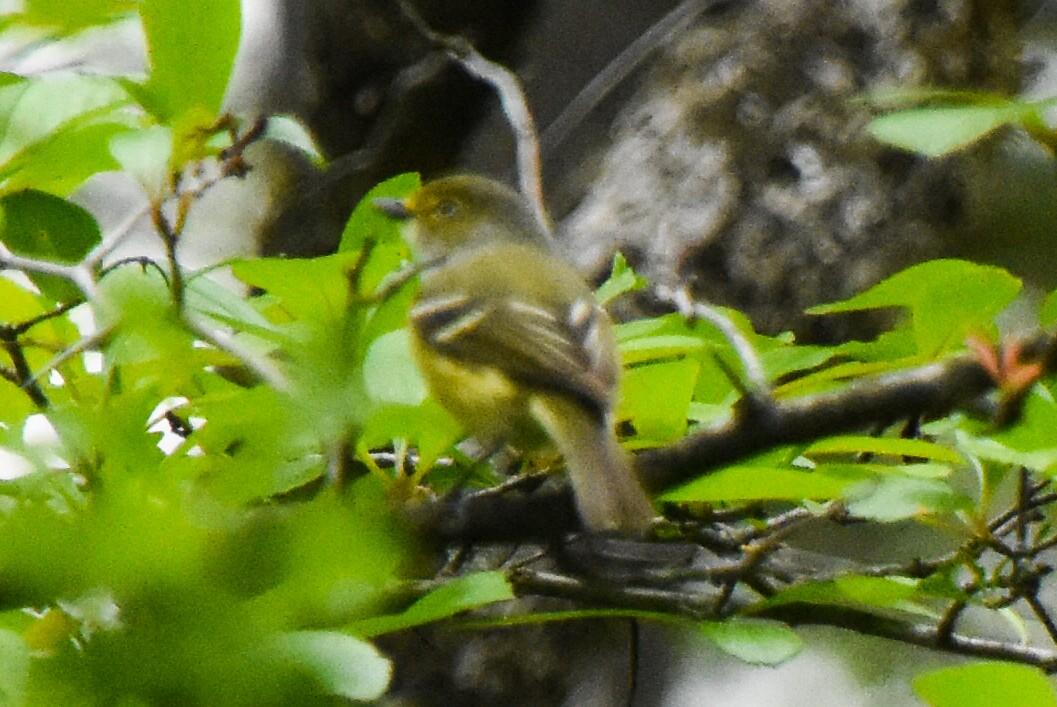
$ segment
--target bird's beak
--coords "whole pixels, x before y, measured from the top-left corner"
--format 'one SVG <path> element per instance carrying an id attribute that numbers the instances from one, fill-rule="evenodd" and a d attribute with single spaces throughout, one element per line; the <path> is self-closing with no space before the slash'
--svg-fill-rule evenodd
<path id="1" fill-rule="evenodd" d="M 405 220 L 411 218 L 413 214 L 405 200 L 394 198 L 375 198 L 372 202 L 373 206 L 390 217 L 396 219 Z"/>

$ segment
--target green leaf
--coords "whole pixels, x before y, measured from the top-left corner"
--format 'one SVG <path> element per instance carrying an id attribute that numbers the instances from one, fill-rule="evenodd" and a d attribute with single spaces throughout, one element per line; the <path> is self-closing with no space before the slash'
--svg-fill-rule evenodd
<path id="1" fill-rule="evenodd" d="M 463 427 L 435 400 L 427 399 L 418 405 L 384 404 L 368 413 L 363 423 L 362 440 L 368 449 L 386 446 L 396 440 L 406 440 L 417 447 L 419 457 L 418 464 L 420 469 L 430 469 L 440 456 L 464 436 Z"/>
<path id="2" fill-rule="evenodd" d="M 129 130 L 126 125 L 111 122 L 69 126 L 26 148 L 0 170 L 0 179 L 3 183 L 3 191 L 12 192 L 27 189 L 36 189 L 65 197 L 92 175 L 117 168 L 118 164 L 110 152 L 110 139 Z"/>
<path id="3" fill-rule="evenodd" d="M 897 607 L 918 595 L 917 581 L 898 577 L 877 577 L 854 575 L 845 575 L 834 580 L 834 585 L 847 598 L 858 603 L 881 607 Z"/>
<path id="4" fill-rule="evenodd" d="M 22 705 L 30 669 L 31 657 L 29 647 L 20 635 L 7 629 L 0 629 L 0 704 L 15 706 Z"/>
<path id="5" fill-rule="evenodd" d="M 399 241 L 402 225 L 376 208 L 372 202 L 378 198 L 405 198 L 418 189 L 421 183 L 420 176 L 416 173 L 404 173 L 391 178 L 377 185 L 369 191 L 357 205 L 350 217 L 343 232 L 338 249 L 339 252 L 360 250 L 366 242 L 381 243 Z"/>
<path id="6" fill-rule="evenodd" d="M 110 146 L 111 152 L 124 171 L 133 177 L 143 188 L 149 198 L 159 200 L 167 196 L 171 190 L 174 137 L 172 129 L 165 126 L 155 125 L 149 127 L 117 135 L 111 140 Z"/>
<path id="7" fill-rule="evenodd" d="M 689 407 L 699 366 L 695 360 L 680 360 L 635 367 L 626 371 L 621 384 L 621 400 L 617 415 L 618 419 L 630 419 L 635 429 L 637 443 L 651 445 L 667 443 L 679 438 L 685 433 Z"/>
<path id="8" fill-rule="evenodd" d="M 382 696 L 388 687 L 392 674 L 392 665 L 373 645 L 358 638 L 341 633 L 328 631 L 296 631 L 282 634 L 272 639 L 266 654 L 271 660 L 294 668 L 315 681 L 326 693 L 354 700 L 373 700 Z"/>
<path id="9" fill-rule="evenodd" d="M 932 158 L 941 157 L 972 144 L 1004 125 L 1022 123 L 1033 118 L 1037 119 L 1039 108 L 1034 104 L 1015 101 L 1006 101 L 987 105 L 915 108 L 888 114 L 874 119 L 866 129 L 878 140 L 911 151 L 918 152 Z"/>
<path id="10" fill-rule="evenodd" d="M 511 600 L 515 597 L 510 583 L 502 573 L 497 571 L 476 572 L 457 578 L 428 593 L 399 614 L 372 617 L 355 622 L 347 629 L 357 635 L 367 637 L 399 631 L 449 618 L 463 612 L 493 603 Z"/>
<path id="11" fill-rule="evenodd" d="M 310 259 L 261 258 L 236 261 L 231 265 L 233 274 L 245 284 L 263 289 L 280 302 L 282 309 L 294 320 L 340 321 L 347 307 L 349 291 L 348 275 L 356 262 L 358 254 L 353 252 Z"/>
<path id="12" fill-rule="evenodd" d="M 101 239 L 101 232 L 94 218 L 84 209 L 56 196 L 36 191 L 23 191 L 0 197 L 0 240 L 13 252 L 23 256 L 69 264 L 79 262 Z M 57 301 L 73 301 L 81 297 L 80 291 L 70 282 L 59 277 L 31 272 L 27 274 L 43 293 Z"/>
<path id="13" fill-rule="evenodd" d="M 882 522 L 891 522 L 940 513 L 947 513 L 970 508 L 971 504 L 967 498 L 957 493 L 943 480 L 932 478 L 916 478 L 904 476 L 890 476 L 879 479 L 872 491 L 867 496 L 848 502 L 848 513 L 854 517 Z"/>
<path id="14" fill-rule="evenodd" d="M 842 302 L 814 307 L 807 311 L 813 314 L 854 311 L 893 307 L 903 307 L 910 310 L 917 353 L 931 358 L 958 346 L 966 335 L 977 330 L 992 330 L 994 316 L 1012 302 L 1021 289 L 1021 281 L 1002 269 L 959 260 L 948 259 L 931 261 L 908 268 L 862 293 Z"/>
<path id="15" fill-rule="evenodd" d="M 695 353 L 704 349 L 707 345 L 697 337 L 675 334 L 661 334 L 653 336 L 647 336 L 626 340 L 620 343 L 620 351 L 623 364 L 627 366 L 647 362 L 658 361 Z"/>
<path id="16" fill-rule="evenodd" d="M 363 370 L 366 391 L 376 401 L 412 405 L 417 405 L 423 402 L 427 395 L 426 385 L 412 356 L 409 331 L 405 328 L 401 328 L 382 335 L 375 339 L 368 348 L 364 361 Z"/>
<path id="17" fill-rule="evenodd" d="M 762 353 L 760 357 L 769 380 L 775 380 L 789 374 L 812 369 L 822 365 L 837 355 L 837 351 L 829 347 L 798 345 L 786 345 Z"/>
<path id="18" fill-rule="evenodd" d="M 40 298 L 28 289 L 28 285 L 24 286 L 6 277 L 0 277 L 0 321 L 11 324 L 21 321 L 25 321 L 43 313 L 46 309 Z"/>
<path id="19" fill-rule="evenodd" d="M 1057 428 L 1057 404 L 1048 393 L 1035 389 L 1027 395 L 1024 401 L 1018 423 L 997 431 L 989 432 L 986 437 L 972 435 L 964 431 L 959 433 L 959 444 L 969 452 L 981 458 L 995 461 L 1004 464 L 1020 465 L 1037 472 L 1051 474 L 1057 466 L 1057 439 L 1053 433 Z"/>
<path id="20" fill-rule="evenodd" d="M 933 612 L 917 602 L 922 593 L 917 580 L 900 577 L 874 577 L 855 575 L 845 575 L 831 581 L 805 583 L 793 586 L 753 605 L 747 609 L 748 613 L 763 611 L 779 606 L 798 604 L 810 604 L 829 605 L 871 610 L 882 615 L 897 612 L 936 618 Z"/>
<path id="21" fill-rule="evenodd" d="M 197 0 L 191 3 L 174 0 L 143 0 L 140 4 L 140 12 L 147 41 L 150 74 L 144 88 L 151 99 L 151 105 L 144 106 L 162 121 L 167 122 L 189 111 L 203 111 L 214 116 L 219 112 L 239 44 L 241 25 L 241 3 L 237 0 Z"/>
<path id="22" fill-rule="evenodd" d="M 830 454 L 866 454 L 921 458 L 961 465 L 965 460 L 953 450 L 925 440 L 860 436 L 841 436 L 829 438 L 813 443 L 803 452 L 804 456 L 811 457 Z"/>
<path id="23" fill-rule="evenodd" d="M 1039 316 L 1040 324 L 1045 327 L 1053 327 L 1057 322 L 1057 289 L 1047 295 L 1040 309 Z"/>
<path id="24" fill-rule="evenodd" d="M 311 162 L 321 169 L 325 166 L 325 159 L 320 148 L 317 144 L 306 126 L 294 116 L 288 115 L 273 115 L 268 117 L 265 137 L 284 142 L 297 148 L 307 155 Z"/>
<path id="25" fill-rule="evenodd" d="M 761 466 L 736 466 L 723 469 L 692 481 L 663 495 L 663 500 L 705 502 L 770 500 L 799 500 L 803 499 L 826 500 L 841 497 L 847 488 L 867 477 L 865 472 L 856 472 L 851 466 L 843 466 L 838 469 L 809 471 Z"/>
<path id="26" fill-rule="evenodd" d="M 65 128 L 83 128 L 87 120 L 117 119 L 117 111 L 129 102 L 129 96 L 118 82 L 106 78 L 72 74 L 48 76 L 29 79 L 0 73 L 0 164 L 5 164 L 22 151 L 39 142 L 48 140 Z M 77 156 L 66 156 L 72 163 L 77 161 Z"/>
<path id="27" fill-rule="evenodd" d="M 935 670 L 919 675 L 913 681 L 913 687 L 918 696 L 932 707 L 1054 707 L 1057 703 L 1057 697 L 1045 673 L 1036 667 L 1002 662 L 981 662 Z"/>
<path id="28" fill-rule="evenodd" d="M 598 301 L 603 304 L 607 303 L 613 299 L 627 293 L 643 289 L 647 284 L 646 279 L 638 276 L 628 263 L 622 254 L 618 252 L 614 256 L 610 275 L 604 283 L 597 289 L 595 294 Z"/>
<path id="29" fill-rule="evenodd" d="M 698 628 L 708 639 L 725 652 L 751 664 L 772 666 L 780 664 L 796 656 L 803 649 L 803 640 L 786 624 L 772 620 L 735 618 L 724 621 L 699 623 Z"/>
<path id="30" fill-rule="evenodd" d="M 24 13 L 18 20 L 20 24 L 50 28 L 58 31 L 63 34 L 69 34 L 88 27 L 106 24 L 127 15 L 135 10 L 137 4 L 129 0 L 78 0 L 74 2 L 67 0 L 24 0 Z"/>

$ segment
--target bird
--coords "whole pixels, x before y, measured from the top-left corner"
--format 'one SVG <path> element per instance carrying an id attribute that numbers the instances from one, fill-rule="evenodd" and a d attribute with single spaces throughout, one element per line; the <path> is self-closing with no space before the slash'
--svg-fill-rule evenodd
<path id="1" fill-rule="evenodd" d="M 404 199 L 378 198 L 374 207 L 406 224 L 405 232 L 420 279 L 420 290 L 410 306 L 409 323 L 413 354 L 431 395 L 461 423 L 466 432 L 494 450 L 504 443 L 529 453 L 555 448 L 564 458 L 579 516 L 588 531 L 631 537 L 645 537 L 654 522 L 654 509 L 613 429 L 621 368 L 610 318 L 581 274 L 555 252 L 548 235 L 518 193 L 494 180 L 475 175 L 455 175 L 428 182 Z"/>

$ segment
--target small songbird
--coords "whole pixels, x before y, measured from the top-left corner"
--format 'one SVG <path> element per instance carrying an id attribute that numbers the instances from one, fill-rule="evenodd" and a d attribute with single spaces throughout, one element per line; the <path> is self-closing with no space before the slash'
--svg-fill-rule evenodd
<path id="1" fill-rule="evenodd" d="M 489 446 L 506 442 L 525 452 L 547 447 L 549 440 L 564 457 L 582 521 L 589 530 L 641 537 L 648 529 L 655 514 L 626 453 L 615 438 L 612 416 L 620 370 L 610 319 L 578 272 L 552 252 L 548 238 L 519 195 L 495 181 L 475 176 L 455 176 L 430 182 L 406 199 L 376 199 L 375 205 L 390 216 L 409 221 L 408 239 L 421 272 L 421 290 L 409 313 L 414 354 L 432 395 L 464 425 L 467 431 Z"/>

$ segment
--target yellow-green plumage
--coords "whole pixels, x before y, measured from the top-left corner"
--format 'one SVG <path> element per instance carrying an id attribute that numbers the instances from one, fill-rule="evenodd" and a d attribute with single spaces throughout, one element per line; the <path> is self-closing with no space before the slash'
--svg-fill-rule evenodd
<path id="1" fill-rule="evenodd" d="M 611 412 L 617 395 L 619 365 L 608 318 L 577 271 L 550 251 L 548 241 L 519 197 L 498 183 L 478 177 L 464 176 L 432 181 L 404 202 L 379 205 L 389 213 L 412 221 L 410 238 L 416 259 L 424 265 L 420 292 L 410 312 L 414 352 L 432 394 L 473 434 L 490 443 L 506 441 L 527 450 L 551 441 L 564 456 L 582 518 L 589 529 L 639 535 L 648 530 L 653 510 L 612 430 Z"/>

